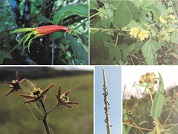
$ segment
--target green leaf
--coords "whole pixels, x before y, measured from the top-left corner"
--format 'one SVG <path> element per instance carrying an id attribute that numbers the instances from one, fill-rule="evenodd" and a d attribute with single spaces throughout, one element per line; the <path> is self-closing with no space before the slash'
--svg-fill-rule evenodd
<path id="1" fill-rule="evenodd" d="M 81 16 L 88 17 L 88 4 L 78 4 L 76 5 L 70 5 L 62 7 L 53 17 L 54 23 L 57 24 L 61 23 L 63 20 L 65 18 L 71 15 L 75 15 L 74 14 Z"/>
<path id="2" fill-rule="evenodd" d="M 163 94 L 164 94 L 164 84 L 163 79 L 160 73 L 159 74 L 159 82 L 158 91 Z"/>
<path id="3" fill-rule="evenodd" d="M 156 57 L 155 56 L 156 52 L 160 47 L 161 45 L 155 41 L 151 40 L 149 40 L 143 45 L 142 50 L 142 52 L 146 62 L 147 62 L 148 65 L 153 65 L 157 63 L 155 63 L 156 61 Z"/>
<path id="4" fill-rule="evenodd" d="M 109 53 L 109 59 L 108 59 L 111 64 L 113 61 L 116 61 L 118 64 L 121 59 L 121 52 L 119 47 L 114 45 L 113 43 L 113 47 L 110 48 L 110 53 L 109 51 L 110 55 Z"/>
<path id="5" fill-rule="evenodd" d="M 41 14 L 39 14 L 37 18 L 37 22 L 39 23 L 40 22 L 44 22 L 42 23 L 47 22 L 53 23 L 53 21 L 48 18 L 47 18 Z"/>
<path id="6" fill-rule="evenodd" d="M 144 43 L 140 41 L 141 42 L 136 42 L 134 43 L 135 47 L 134 46 L 134 51 L 138 53 L 139 49 L 140 51 L 141 49 L 144 44 Z"/>
<path id="7" fill-rule="evenodd" d="M 113 23 L 116 28 L 121 28 L 129 24 L 132 18 L 133 19 L 138 19 L 138 9 L 135 5 L 135 4 L 129 1 L 112 1 L 111 4 L 115 6 L 117 6 L 117 11 L 116 9 L 113 15 L 114 16 L 113 20 Z"/>
<path id="8" fill-rule="evenodd" d="M 172 34 L 170 41 L 171 42 L 177 44 L 178 44 L 178 32 L 174 32 L 176 33 Z"/>
<path id="9" fill-rule="evenodd" d="M 153 102 L 152 105 L 150 112 L 151 115 L 154 120 L 158 119 L 160 117 L 162 110 L 165 100 L 164 93 L 164 85 L 162 77 L 160 73 L 159 74 L 159 87 L 157 91 Z"/>
<path id="10" fill-rule="evenodd" d="M 126 1 L 127 4 L 131 12 L 132 18 L 133 20 L 137 20 L 139 16 L 139 14 L 138 9 L 136 5 L 130 1 Z"/>
<path id="11" fill-rule="evenodd" d="M 81 63 L 88 64 L 88 48 L 84 45 L 81 43 L 77 42 L 77 39 L 75 38 L 71 35 L 67 34 L 66 37 L 66 39 L 70 41 L 70 43 L 68 43 L 71 47 L 74 53 L 74 57 L 75 55 Z"/>
<path id="12" fill-rule="evenodd" d="M 27 104 L 29 107 L 34 116 L 37 120 L 43 120 L 46 114 L 46 112 L 41 102 L 39 101 L 34 101 L 36 102 L 31 102 Z M 21 88 L 22 89 L 28 94 L 30 95 L 31 91 L 35 89 L 33 88 L 35 88 L 33 83 L 29 80 L 27 79 L 23 79 L 22 82 L 19 83 L 19 85 Z"/>
<path id="13" fill-rule="evenodd" d="M 98 8 L 97 1 L 95 0 L 90 0 L 90 9 L 97 9 Z"/>
<path id="14" fill-rule="evenodd" d="M 155 0 L 151 0 L 147 1 L 148 0 L 142 2 L 143 5 L 141 6 L 145 7 L 149 7 L 155 4 L 157 2 Z"/>
<path id="15" fill-rule="evenodd" d="M 10 53 L 4 51 L 0 51 L 0 64 L 2 64 L 4 59 L 6 58 L 11 59 L 12 59 L 12 57 Z"/>
<path id="16" fill-rule="evenodd" d="M 160 15 L 161 17 L 161 10 L 160 9 L 156 7 L 152 7 L 151 10 L 153 13 L 154 17 L 154 21 L 158 22 L 159 20 Z"/>
<path id="17" fill-rule="evenodd" d="M 148 123 L 148 121 L 143 121 L 138 124 L 139 126 L 145 123 Z"/>
<path id="18" fill-rule="evenodd" d="M 104 45 L 105 41 L 106 43 L 108 39 L 108 35 L 107 37 L 104 33 L 92 33 L 90 37 L 90 40 L 91 44 L 90 42 L 91 46 L 98 46 L 101 45 L 99 44 Z"/>
<path id="19" fill-rule="evenodd" d="M 124 121 L 125 121 L 129 120 L 129 117 L 128 117 L 126 109 L 123 110 L 123 114 L 124 118 L 123 116 Z"/>
<path id="20" fill-rule="evenodd" d="M 116 61 L 116 63 L 120 63 L 118 62 L 121 61 L 121 52 L 119 47 L 112 43 L 105 42 L 105 46 L 108 47 L 109 51 L 109 53 L 108 62 L 113 63 L 111 62 Z"/>
<path id="21" fill-rule="evenodd" d="M 123 123 L 123 134 L 128 134 L 124 125 Z"/>
<path id="22" fill-rule="evenodd" d="M 121 51 L 119 47 L 117 46 L 115 46 L 114 48 L 113 46 L 114 56 L 116 63 L 120 63 L 118 62 L 121 61 L 122 57 L 121 59 Z"/>
<path id="23" fill-rule="evenodd" d="M 129 45 L 125 44 L 123 50 L 123 59 L 126 59 L 130 53 L 134 50 L 135 46 L 135 44 L 133 44 Z"/>

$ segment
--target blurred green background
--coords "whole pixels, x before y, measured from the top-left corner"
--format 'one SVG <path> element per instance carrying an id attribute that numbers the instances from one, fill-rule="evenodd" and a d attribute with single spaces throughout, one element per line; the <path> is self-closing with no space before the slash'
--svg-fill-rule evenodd
<path id="1" fill-rule="evenodd" d="M 35 119 L 35 118 L 31 113 L 28 107 L 23 103 L 25 99 L 17 95 L 24 92 L 21 91 L 15 92 L 6 97 L 5 98 L 5 94 L 10 90 L 8 84 L 4 83 L 5 80 L 8 81 L 15 79 L 15 71 L 19 70 L 21 78 L 26 78 L 37 84 L 37 87 L 44 89 L 52 83 L 55 83 L 55 86 L 50 89 L 47 94 L 47 99 L 45 105 L 48 109 L 57 103 L 57 101 L 54 95 L 57 91 L 60 83 L 62 86 L 62 93 L 67 90 L 72 90 L 68 95 L 71 101 L 75 101 L 81 103 L 78 105 L 73 105 L 72 109 L 62 106 L 57 107 L 55 110 L 50 113 L 47 119 L 49 125 L 53 130 L 54 134 L 93 134 L 93 70 L 81 71 L 83 70 L 57 70 L 53 68 L 41 67 L 1 67 L 0 70 L 0 133 L 3 134 L 29 134 L 27 133 L 34 134 L 43 134 L 44 130 L 42 122 Z"/>

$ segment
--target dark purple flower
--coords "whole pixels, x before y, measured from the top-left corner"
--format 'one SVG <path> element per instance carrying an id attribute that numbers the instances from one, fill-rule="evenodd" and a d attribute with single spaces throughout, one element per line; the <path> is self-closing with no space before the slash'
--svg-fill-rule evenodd
<path id="1" fill-rule="evenodd" d="M 10 85 L 8 86 L 12 89 L 5 95 L 7 96 L 11 93 L 15 91 L 16 92 L 20 89 L 21 89 L 19 85 L 20 80 L 21 82 L 18 71 L 16 71 L 16 80 L 12 80 L 12 82 L 8 81 L 6 81 L 4 82 Z"/>
<path id="2" fill-rule="evenodd" d="M 67 91 L 62 94 L 61 93 L 61 85 L 60 85 L 58 90 L 58 94 L 55 94 L 56 97 L 58 101 L 58 105 L 62 105 L 66 106 L 70 108 L 72 108 L 72 105 L 70 104 L 75 104 L 79 105 L 79 103 L 77 102 L 69 101 L 69 97 L 67 95 L 69 94 L 70 90 Z"/>

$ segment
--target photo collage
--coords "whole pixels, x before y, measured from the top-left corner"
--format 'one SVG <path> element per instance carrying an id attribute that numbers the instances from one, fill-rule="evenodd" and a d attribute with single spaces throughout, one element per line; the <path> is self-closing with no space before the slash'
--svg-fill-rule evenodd
<path id="1" fill-rule="evenodd" d="M 178 134 L 178 29 L 178 0 L 0 0 L 0 90 L 0 134 Z"/>

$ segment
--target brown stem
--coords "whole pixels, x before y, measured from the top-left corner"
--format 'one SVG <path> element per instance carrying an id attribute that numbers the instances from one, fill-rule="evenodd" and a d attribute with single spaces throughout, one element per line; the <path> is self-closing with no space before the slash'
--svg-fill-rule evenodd
<path id="1" fill-rule="evenodd" d="M 59 104 L 58 102 L 57 104 L 53 106 L 50 110 L 46 112 L 46 116 L 47 115 L 56 108 Z"/>
<path id="2" fill-rule="evenodd" d="M 50 134 L 49 126 L 48 125 L 46 119 L 42 120 L 42 121 L 45 128 L 46 134 Z"/>
<path id="3" fill-rule="evenodd" d="M 161 126 L 174 126 L 178 125 L 178 124 L 168 124 L 164 125 Z"/>
<path id="4" fill-rule="evenodd" d="M 137 126 L 132 125 L 128 124 L 130 125 L 126 124 L 127 125 L 138 129 L 139 127 L 139 129 L 151 131 L 151 129 L 144 128 Z"/>
<path id="5" fill-rule="evenodd" d="M 138 130 L 139 128 L 139 131 L 143 134 L 144 134 L 140 128 L 134 121 L 135 120 L 131 119 L 134 124 L 137 128 Z"/>

